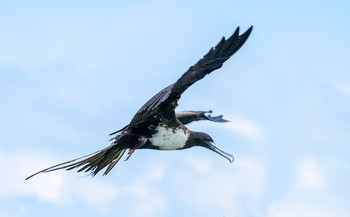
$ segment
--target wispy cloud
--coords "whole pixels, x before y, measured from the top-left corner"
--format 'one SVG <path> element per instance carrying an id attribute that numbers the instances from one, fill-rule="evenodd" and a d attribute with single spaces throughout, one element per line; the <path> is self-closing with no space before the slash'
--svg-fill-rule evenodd
<path id="1" fill-rule="evenodd" d="M 335 86 L 338 91 L 346 95 L 350 96 L 350 83 L 337 83 L 336 86 Z"/>
<path id="2" fill-rule="evenodd" d="M 335 183 L 344 189 L 345 185 L 343 184 L 345 176 L 340 180 L 333 176 L 332 175 L 337 168 L 346 169 L 347 171 L 347 165 L 345 165 L 337 159 L 329 159 L 323 162 L 318 158 L 314 157 L 305 157 L 298 160 L 295 165 L 296 171 L 294 183 L 292 181 L 291 185 L 282 197 L 271 203 L 269 205 L 266 215 L 268 217 L 292 217 L 296 216 L 305 217 L 313 216 L 326 217 L 339 216 L 344 217 L 349 215 L 349 210 L 343 205 L 347 202 L 336 200 L 339 196 L 333 190 Z"/>
<path id="3" fill-rule="evenodd" d="M 188 161 L 193 168 L 194 172 L 180 172 L 176 175 L 175 186 L 182 190 L 178 192 L 180 198 L 188 204 L 200 214 L 204 214 L 208 216 L 216 214 L 227 216 L 244 216 L 243 214 L 246 210 L 252 214 L 254 210 L 245 206 L 248 204 L 253 204 L 259 197 L 263 188 L 265 180 L 265 167 L 254 159 L 250 158 L 242 158 L 236 163 L 234 167 L 220 167 L 212 166 L 214 163 L 207 159 L 192 158 Z M 202 213 L 203 207 L 207 207 L 205 210 L 210 213 Z"/>
<path id="4" fill-rule="evenodd" d="M 158 192 L 154 185 L 159 181 L 163 180 L 166 170 L 165 166 L 159 165 L 152 165 L 144 170 L 133 179 L 121 188 L 121 200 L 127 201 L 127 203 L 133 203 L 133 209 L 125 210 L 128 216 L 159 216 L 161 211 L 167 208 L 167 204 L 166 200 L 162 194 Z"/>
<path id="5" fill-rule="evenodd" d="M 296 183 L 296 187 L 304 190 L 308 190 L 317 189 L 323 187 L 325 184 L 325 180 L 324 173 L 321 166 L 316 159 L 312 158 L 307 158 L 300 160 L 300 161 L 297 166 Z"/>
<path id="6" fill-rule="evenodd" d="M 226 128 L 233 132 L 243 136 L 249 139 L 260 139 L 263 135 L 263 130 L 261 126 L 257 123 L 252 120 L 249 119 L 241 116 L 226 116 L 224 117 L 231 121 L 220 126 Z"/>
<path id="7" fill-rule="evenodd" d="M 81 178 L 79 179 L 75 176 L 70 176 L 59 171 L 40 175 L 27 181 L 24 180 L 34 168 L 44 168 L 49 165 L 53 165 L 53 158 L 45 157 L 34 154 L 7 153 L 0 150 L 0 170 L 7 175 L 2 178 L 2 183 L 0 186 L 0 197 L 5 196 L 32 196 L 37 199 L 43 201 L 59 206 L 66 206 L 81 201 L 93 208 L 101 212 L 108 212 L 111 208 L 110 203 L 117 203 L 122 204 L 125 199 L 130 202 L 133 200 L 139 202 L 134 204 L 134 210 L 120 210 L 133 215 L 153 216 L 157 216 L 158 212 L 166 208 L 166 203 L 164 198 L 150 187 L 154 183 L 163 178 L 165 173 L 165 167 L 156 165 L 149 168 L 145 168 L 145 172 L 136 176 L 126 184 L 118 186 L 105 180 L 99 179 Z"/>
<path id="8" fill-rule="evenodd" d="M 304 194 L 305 197 L 293 197 L 286 200 L 282 200 L 270 206 L 268 212 L 267 217 L 296 217 L 294 216 L 303 217 L 308 217 L 312 216 L 323 217 L 331 217 L 335 216 L 340 217 L 346 217 L 349 213 L 345 210 L 333 202 L 328 200 L 321 200 L 316 197 L 311 198 Z"/>
<path id="9" fill-rule="evenodd" d="M 241 115 L 230 114 L 230 112 L 222 112 L 223 115 L 224 113 L 224 118 L 230 121 L 226 123 L 214 124 L 208 121 L 204 122 L 194 123 L 190 128 L 196 124 L 200 124 L 202 131 L 204 126 L 209 127 L 221 128 L 222 129 L 228 130 L 234 133 L 244 137 L 248 139 L 257 140 L 262 139 L 264 135 L 264 131 L 262 126 L 260 124 L 253 120 L 249 118 L 245 117 Z"/>
<path id="10" fill-rule="evenodd" d="M 34 195 L 39 199 L 44 201 L 48 201 L 54 203 L 62 203 L 61 197 L 62 189 L 63 189 L 64 179 L 57 173 L 46 176 L 41 179 L 39 179 L 35 182 L 25 182 L 24 180 L 31 166 L 34 168 L 42 168 L 50 162 L 49 158 L 44 158 L 33 155 L 30 156 L 22 154 L 7 153 L 0 151 L 0 163 L 1 171 L 7 175 L 2 178 L 2 185 L 0 185 L 0 195 Z"/>
<path id="11" fill-rule="evenodd" d="M 45 201 L 60 206 L 71 204 L 75 200 L 81 200 L 90 205 L 100 210 L 104 210 L 104 205 L 115 198 L 118 192 L 116 187 L 106 181 L 85 179 L 68 178 L 68 177 L 59 172 L 48 173 L 31 179 L 27 181 L 23 180 L 29 175 L 30 175 L 28 171 L 32 171 L 35 168 L 44 168 L 49 165 L 53 165 L 53 161 L 47 157 L 39 156 L 35 154 L 7 153 L 0 151 L 0 166 L 2 171 L 7 175 L 3 177 L 1 186 L 0 187 L 0 196 L 7 196 L 16 195 L 21 196 L 30 195 L 42 201 Z"/>

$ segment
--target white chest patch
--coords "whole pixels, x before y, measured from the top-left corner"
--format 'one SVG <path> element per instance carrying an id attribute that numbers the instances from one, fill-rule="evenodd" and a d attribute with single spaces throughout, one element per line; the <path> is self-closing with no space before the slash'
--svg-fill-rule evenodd
<path id="1" fill-rule="evenodd" d="M 159 149 L 164 150 L 174 150 L 178 149 L 183 148 L 187 139 L 189 135 L 190 134 L 186 132 L 182 129 L 178 129 L 174 130 L 170 128 L 166 128 L 162 126 L 157 126 L 156 130 L 158 131 L 157 133 L 152 136 L 153 137 L 148 139 L 152 144 L 153 145 L 159 147 Z"/>

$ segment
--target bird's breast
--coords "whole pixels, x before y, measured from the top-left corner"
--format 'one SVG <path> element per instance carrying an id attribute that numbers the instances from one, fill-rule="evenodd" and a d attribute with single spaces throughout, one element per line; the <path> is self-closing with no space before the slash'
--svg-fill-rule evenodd
<path id="1" fill-rule="evenodd" d="M 149 140 L 152 145 L 157 147 L 161 150 L 174 150 L 181 149 L 185 146 L 186 140 L 187 140 L 189 136 L 189 132 L 186 131 L 186 129 L 180 128 L 175 128 L 175 129 L 163 126 L 164 125 L 158 125 L 155 130 L 158 131 L 154 134 L 152 136 Z"/>

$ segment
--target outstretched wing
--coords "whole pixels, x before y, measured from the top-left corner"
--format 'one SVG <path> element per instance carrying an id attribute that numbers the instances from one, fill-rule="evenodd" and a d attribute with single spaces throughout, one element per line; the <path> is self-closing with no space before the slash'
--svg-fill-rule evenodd
<path id="1" fill-rule="evenodd" d="M 209 114 L 207 116 L 207 113 L 211 113 L 213 112 L 210 110 L 208 111 L 186 111 L 176 112 L 176 118 L 184 125 L 188 124 L 194 121 L 207 120 L 215 122 L 222 123 L 229 122 L 228 120 L 221 118 L 224 116 L 222 115 L 216 116 L 212 116 Z"/>
<path id="2" fill-rule="evenodd" d="M 176 118 L 184 125 L 188 124 L 194 121 L 207 120 L 214 122 L 222 123 L 229 122 L 229 120 L 223 119 L 223 115 L 213 116 L 209 115 L 211 114 L 205 115 L 208 113 L 212 113 L 212 110 L 206 111 L 191 111 L 187 110 L 185 111 L 175 112 Z M 129 126 L 130 125 L 126 125 L 126 126 L 119 130 L 113 132 L 108 135 L 111 136 L 115 136 L 109 140 L 111 141 L 120 136 L 121 132 L 128 128 Z"/>
<path id="3" fill-rule="evenodd" d="M 208 74 L 217 69 L 222 67 L 223 63 L 241 48 L 248 38 L 252 30 L 251 26 L 246 32 L 239 36 L 239 26 L 232 36 L 226 40 L 225 37 L 220 41 L 216 47 L 211 49 L 208 53 L 185 73 L 174 83 L 163 89 L 154 96 L 145 104 L 141 108 L 134 117 L 130 123 L 130 126 L 135 127 L 143 123 L 161 119 L 164 122 L 174 123 L 174 119 L 176 119 L 175 110 L 178 101 L 185 90 L 197 81 L 203 78 Z"/>

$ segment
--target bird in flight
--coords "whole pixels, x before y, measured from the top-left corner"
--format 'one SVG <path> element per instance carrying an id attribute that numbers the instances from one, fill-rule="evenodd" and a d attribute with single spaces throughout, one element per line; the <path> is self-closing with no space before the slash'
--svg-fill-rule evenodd
<path id="1" fill-rule="evenodd" d="M 226 39 L 224 36 L 215 48 L 211 48 L 207 54 L 194 65 L 189 68 L 176 82 L 166 87 L 156 94 L 141 107 L 128 125 L 117 131 L 109 135 L 113 136 L 111 145 L 103 149 L 88 155 L 69 161 L 44 169 L 26 178 L 26 180 L 40 173 L 44 173 L 61 169 L 71 170 L 77 168 L 79 172 L 90 172 L 93 177 L 103 169 L 106 168 L 103 175 L 107 175 L 128 149 L 127 161 L 136 149 L 172 150 L 178 150 L 190 148 L 196 146 L 207 148 L 217 153 L 227 159 L 232 163 L 234 159 L 232 155 L 224 151 L 217 146 L 209 135 L 203 132 L 195 132 L 190 130 L 184 125 L 194 121 L 205 120 L 216 122 L 228 122 L 221 116 L 213 117 L 207 114 L 212 111 L 189 111 L 175 112 L 175 109 L 181 96 L 187 88 L 213 71 L 222 67 L 223 63 L 227 60 L 241 48 L 248 38 L 252 30 L 252 26 L 244 33 L 239 36 L 239 26 L 230 38 Z"/>

